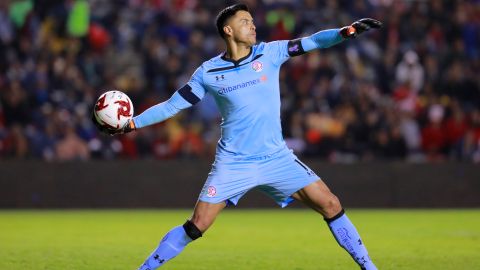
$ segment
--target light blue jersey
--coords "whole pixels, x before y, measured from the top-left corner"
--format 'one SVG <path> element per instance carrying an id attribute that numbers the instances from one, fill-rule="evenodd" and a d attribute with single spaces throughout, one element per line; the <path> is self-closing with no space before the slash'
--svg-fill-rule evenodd
<path id="1" fill-rule="evenodd" d="M 213 96 L 222 116 L 221 129 L 221 137 L 218 143 L 217 154 L 228 154 L 238 156 L 250 157 L 267 155 L 283 147 L 285 143 L 282 137 L 280 115 L 279 71 L 281 66 L 289 57 L 287 50 L 288 41 L 277 41 L 268 43 L 261 43 L 252 47 L 250 54 L 238 61 L 232 61 L 218 56 L 204 63 L 194 74 L 192 78 L 188 83 L 192 88 L 192 92 L 197 96 L 202 97 L 207 92 Z"/>
<path id="2" fill-rule="evenodd" d="M 135 126 L 139 128 L 161 121 L 176 114 L 179 110 L 187 108 L 198 102 L 207 94 L 213 95 L 222 117 L 221 128 L 221 136 L 217 146 L 217 155 L 226 155 L 238 157 L 261 157 L 276 152 L 285 147 L 285 143 L 282 136 L 280 114 L 280 102 L 279 73 L 281 65 L 292 56 L 297 56 L 314 49 L 329 47 L 343 40 L 338 29 L 333 29 L 319 32 L 309 37 L 290 41 L 263 42 L 253 46 L 249 54 L 243 58 L 236 61 L 225 58 L 222 54 L 203 63 L 195 72 L 187 84 L 180 89 L 167 101 L 151 108 L 134 118 Z"/>

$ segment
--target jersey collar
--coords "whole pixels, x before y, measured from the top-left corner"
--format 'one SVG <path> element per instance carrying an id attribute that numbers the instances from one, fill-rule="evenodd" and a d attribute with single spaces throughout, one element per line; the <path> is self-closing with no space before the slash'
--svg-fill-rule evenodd
<path id="1" fill-rule="evenodd" d="M 240 65 L 241 62 L 247 59 L 251 56 L 253 52 L 253 48 L 251 46 L 250 48 L 250 52 L 245 56 L 237 60 L 234 60 L 226 57 L 226 51 L 222 53 L 221 59 L 225 61 L 233 63 L 236 66 Z"/>

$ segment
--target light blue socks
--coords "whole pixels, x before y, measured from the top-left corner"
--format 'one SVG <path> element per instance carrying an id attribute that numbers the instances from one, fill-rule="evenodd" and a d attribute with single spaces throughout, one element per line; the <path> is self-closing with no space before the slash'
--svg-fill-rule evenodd
<path id="1" fill-rule="evenodd" d="M 338 243 L 350 254 L 355 261 L 362 269 L 367 270 L 377 270 L 376 266 L 372 262 L 368 254 L 368 252 L 359 235 L 356 229 L 352 223 L 342 209 L 342 211 L 334 217 L 325 220 Z"/>
<path id="2" fill-rule="evenodd" d="M 187 235 L 183 226 L 177 226 L 167 233 L 161 241 L 159 245 L 155 251 L 148 257 L 142 266 L 137 270 L 153 270 L 158 268 L 171 259 L 175 257 L 184 249 L 186 245 L 193 240 Z"/>
<path id="3" fill-rule="evenodd" d="M 344 212 L 343 210 L 333 218 L 325 219 L 325 220 L 338 243 L 349 253 L 358 265 L 365 270 L 377 270 L 376 267 L 368 256 L 368 252 L 361 239 L 356 229 Z M 187 224 L 183 226 L 178 226 L 169 231 L 161 241 L 159 245 L 153 253 L 147 258 L 142 266 L 137 270 L 152 270 L 156 269 L 178 255 L 193 239 L 186 233 L 186 229 L 192 232 L 191 225 Z M 197 234 L 191 234 L 195 239 L 201 236 L 201 234 L 198 230 Z"/>

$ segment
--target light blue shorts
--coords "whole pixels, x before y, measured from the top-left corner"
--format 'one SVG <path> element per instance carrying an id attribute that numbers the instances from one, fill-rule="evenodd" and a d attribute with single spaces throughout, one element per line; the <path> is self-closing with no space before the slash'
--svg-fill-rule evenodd
<path id="1" fill-rule="evenodd" d="M 286 207 L 289 203 L 293 201 L 292 194 L 313 182 L 320 179 L 311 169 L 300 161 L 293 153 L 294 152 L 286 147 L 272 154 L 257 158 L 235 158 L 231 157 L 217 156 L 199 197 L 200 201 L 212 203 L 219 203 L 224 201 L 228 204 L 237 205 L 240 198 L 250 190 L 255 188 L 266 193 L 271 197 L 282 207 Z"/>

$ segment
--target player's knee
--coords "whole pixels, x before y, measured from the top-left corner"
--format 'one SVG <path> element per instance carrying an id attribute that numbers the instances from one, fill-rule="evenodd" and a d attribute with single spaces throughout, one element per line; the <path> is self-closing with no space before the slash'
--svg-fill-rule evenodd
<path id="1" fill-rule="evenodd" d="M 338 198 L 338 197 L 333 194 L 331 194 L 327 200 L 327 202 L 323 208 L 326 217 L 331 217 L 336 215 L 340 212 L 342 211 L 342 206 Z"/>
<path id="2" fill-rule="evenodd" d="M 183 227 L 187 235 L 193 240 L 195 240 L 201 237 L 202 237 L 202 233 L 198 227 L 192 222 L 189 220 L 187 220 Z"/>
<path id="3" fill-rule="evenodd" d="M 213 222 L 213 220 L 207 217 L 209 216 L 206 215 L 198 214 L 194 213 L 193 217 L 189 221 L 193 224 L 203 233 L 210 227 Z"/>

